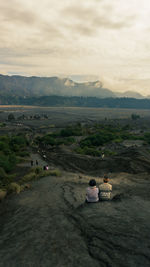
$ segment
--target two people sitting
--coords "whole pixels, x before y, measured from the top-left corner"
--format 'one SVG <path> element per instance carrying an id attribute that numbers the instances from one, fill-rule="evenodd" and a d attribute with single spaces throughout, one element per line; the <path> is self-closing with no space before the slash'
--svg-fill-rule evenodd
<path id="1" fill-rule="evenodd" d="M 99 186 L 99 189 L 96 185 L 96 181 L 93 179 L 89 181 L 89 186 L 86 191 L 86 202 L 91 203 L 97 202 L 102 200 L 102 201 L 105 200 L 110 200 L 111 198 L 112 186 L 113 185 L 109 184 L 109 179 L 107 175 L 104 175 L 103 181 L 104 183 Z"/>

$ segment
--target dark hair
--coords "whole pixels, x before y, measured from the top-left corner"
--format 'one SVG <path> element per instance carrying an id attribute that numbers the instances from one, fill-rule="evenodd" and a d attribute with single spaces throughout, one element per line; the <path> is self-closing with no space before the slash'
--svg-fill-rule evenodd
<path id="1" fill-rule="evenodd" d="M 89 186 L 96 186 L 96 181 L 93 179 L 92 178 L 89 182 Z"/>
<path id="2" fill-rule="evenodd" d="M 108 183 L 109 180 L 108 175 L 105 174 L 103 179 L 104 183 Z"/>

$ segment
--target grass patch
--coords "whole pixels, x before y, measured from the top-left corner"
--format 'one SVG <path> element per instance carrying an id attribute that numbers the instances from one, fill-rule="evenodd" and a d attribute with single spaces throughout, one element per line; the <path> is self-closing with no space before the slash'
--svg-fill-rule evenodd
<path id="1" fill-rule="evenodd" d="M 2 189 L 0 189 L 0 201 L 1 201 L 6 197 L 7 193 L 7 191 Z"/>
<path id="2" fill-rule="evenodd" d="M 7 186 L 7 190 L 8 194 L 13 193 L 17 193 L 18 195 L 21 191 L 21 186 L 19 184 L 15 183 L 11 183 Z"/>
<path id="3" fill-rule="evenodd" d="M 38 180 L 40 178 L 48 176 L 61 176 L 61 172 L 57 169 L 53 170 L 43 170 L 42 168 L 38 167 L 34 168 L 32 168 L 28 174 L 24 176 L 22 180 L 19 182 L 22 183 L 31 181 Z"/>

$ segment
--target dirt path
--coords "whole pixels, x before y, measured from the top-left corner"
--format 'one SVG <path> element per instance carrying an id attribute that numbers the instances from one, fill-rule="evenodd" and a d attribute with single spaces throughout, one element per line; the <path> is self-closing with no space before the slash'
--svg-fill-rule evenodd
<path id="1" fill-rule="evenodd" d="M 149 254 L 150 244 L 149 234 L 150 230 L 150 199 L 149 190 L 150 180 L 148 176 L 133 176 L 123 173 L 117 175 L 113 175 L 111 181 L 113 185 L 113 194 L 121 193 L 120 201 L 103 202 L 95 204 L 84 204 L 86 186 L 90 177 L 81 175 L 80 179 L 78 174 L 63 172 L 63 177 L 47 177 L 33 183 L 31 190 L 25 191 L 18 195 L 6 199 L 0 209 L 0 267 L 61 267 L 75 267 L 80 266 L 97 267 L 110 266 L 115 267 L 150 266 L 150 258 Z M 33 161 L 37 159 L 40 165 L 45 164 L 45 161 L 41 160 L 38 155 L 32 154 Z M 102 180 L 97 178 L 99 184 Z"/>

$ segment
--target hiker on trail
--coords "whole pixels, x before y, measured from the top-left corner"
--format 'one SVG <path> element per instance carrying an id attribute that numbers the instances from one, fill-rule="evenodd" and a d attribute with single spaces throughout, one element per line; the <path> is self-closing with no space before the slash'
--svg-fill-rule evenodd
<path id="1" fill-rule="evenodd" d="M 46 156 L 47 155 L 43 154 L 43 158 L 45 161 L 46 157 Z"/>
<path id="2" fill-rule="evenodd" d="M 109 182 L 109 179 L 107 175 L 104 175 L 103 181 L 104 183 L 99 186 L 99 197 L 100 201 L 103 200 L 109 200 L 111 199 L 112 185 L 111 185 L 107 182 Z"/>
<path id="3" fill-rule="evenodd" d="M 33 166 L 33 160 L 31 160 L 31 166 Z"/>
<path id="4" fill-rule="evenodd" d="M 36 160 L 36 165 L 38 165 L 38 160 Z"/>
<path id="5" fill-rule="evenodd" d="M 46 170 L 50 169 L 49 168 L 47 164 L 46 166 Z"/>
<path id="6" fill-rule="evenodd" d="M 86 190 L 86 201 L 87 203 L 98 202 L 99 200 L 99 190 L 96 186 L 96 181 L 93 179 L 92 178 L 89 182 L 89 186 Z"/>
<path id="7" fill-rule="evenodd" d="M 103 159 L 104 159 L 105 156 L 103 152 L 101 155 L 102 160 Z"/>

